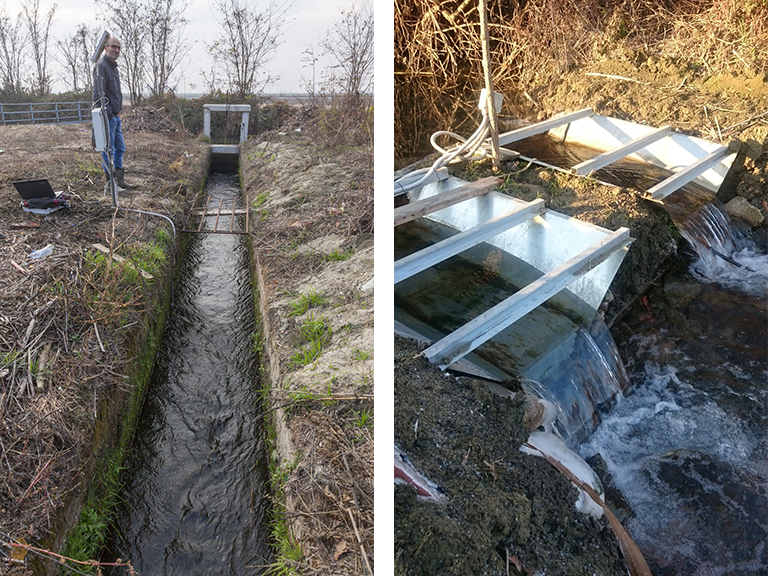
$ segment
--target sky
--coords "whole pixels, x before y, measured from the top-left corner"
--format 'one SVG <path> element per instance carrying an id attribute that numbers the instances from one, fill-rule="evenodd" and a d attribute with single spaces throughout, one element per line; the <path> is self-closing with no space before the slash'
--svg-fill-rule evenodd
<path id="1" fill-rule="evenodd" d="M 320 44 L 333 23 L 341 17 L 340 11 L 346 4 L 346 0 L 294 0 L 288 16 L 293 22 L 285 28 L 281 46 L 277 49 L 267 67 L 271 74 L 281 77 L 276 83 L 267 87 L 266 92 L 290 93 L 305 92 L 305 83 L 301 78 L 312 79 L 312 69 L 302 62 L 303 52 L 312 45 L 316 54 L 321 52 Z M 190 45 L 189 56 L 183 63 L 184 73 L 179 75 L 178 94 L 201 92 L 204 83 L 200 71 L 210 69 L 212 62 L 206 48 L 220 32 L 211 0 L 188 0 L 189 6 L 183 14 L 188 22 L 184 33 Z M 100 25 L 95 16 L 98 12 L 96 3 L 80 0 L 40 0 L 40 13 L 45 14 L 52 4 L 56 3 L 56 13 L 51 32 L 54 39 L 49 48 L 49 59 L 53 76 L 63 77 L 63 68 L 55 61 L 56 45 L 54 41 L 71 37 L 81 22 L 91 26 Z M 19 0 L 0 0 L 0 8 L 5 4 L 5 15 L 15 17 L 21 10 Z M 328 66 L 329 61 L 321 58 L 316 67 L 316 76 L 319 80 L 320 69 Z M 60 80 L 52 85 L 55 92 L 67 90 L 66 84 Z M 247 0 L 259 6 L 266 6 L 266 0 Z"/>

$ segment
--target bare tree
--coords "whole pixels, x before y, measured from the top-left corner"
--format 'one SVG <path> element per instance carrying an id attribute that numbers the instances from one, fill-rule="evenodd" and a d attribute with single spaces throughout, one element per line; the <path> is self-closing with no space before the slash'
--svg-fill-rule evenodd
<path id="1" fill-rule="evenodd" d="M 208 47 L 216 63 L 222 64 L 228 79 L 229 89 L 241 98 L 261 92 L 267 84 L 275 79 L 267 74 L 265 68 L 276 48 L 280 45 L 284 28 L 290 23 L 285 17 L 293 4 L 289 1 L 271 0 L 267 7 L 260 11 L 254 3 L 244 0 L 217 0 L 215 5 L 223 20 L 219 24 L 221 35 Z"/>
<path id="2" fill-rule="evenodd" d="M 0 89 L 4 97 L 14 96 L 22 92 L 22 77 L 21 72 L 25 57 L 24 52 L 27 42 L 22 20 L 19 16 L 15 21 L 5 15 L 4 8 L 0 15 Z"/>
<path id="3" fill-rule="evenodd" d="M 40 14 L 40 0 L 29 0 L 22 5 L 24 19 L 29 36 L 32 54 L 36 70 L 33 88 L 38 94 L 49 94 L 51 90 L 51 80 L 47 68 L 48 64 L 47 60 L 50 30 L 57 6 L 54 3 L 45 15 Z"/>
<path id="4" fill-rule="evenodd" d="M 353 105 L 361 104 L 363 95 L 373 89 L 374 39 L 374 21 L 371 0 L 350 0 L 348 7 L 341 12 L 342 18 L 334 23 L 322 45 L 326 55 L 330 56 L 333 62 L 330 75 L 326 80 L 333 92 L 339 90 Z"/>
<path id="5" fill-rule="evenodd" d="M 171 77 L 180 64 L 187 51 L 187 44 L 184 40 L 182 34 L 187 21 L 182 15 L 189 5 L 187 2 L 179 6 L 174 5 L 176 0 L 150 0 L 147 8 L 148 14 L 148 22 L 149 46 L 151 69 L 151 82 L 149 86 L 149 91 L 151 95 L 163 96 L 171 87 Z"/>
<path id="6" fill-rule="evenodd" d="M 127 87 L 132 106 L 137 106 L 142 102 L 146 73 L 145 65 L 146 59 L 145 44 L 147 36 L 147 20 L 146 7 L 137 0 L 115 0 L 109 4 L 109 8 L 102 8 L 98 18 L 107 24 L 110 33 L 120 38 L 121 42 L 121 60 L 123 67 L 125 80 L 122 84 L 123 90 Z"/>
<path id="7" fill-rule="evenodd" d="M 71 80 L 71 87 L 76 92 L 88 89 L 92 81 L 92 71 L 90 58 L 100 34 L 96 28 L 89 28 L 86 24 L 81 24 L 73 35 L 66 39 L 57 41 L 61 58 Z"/>

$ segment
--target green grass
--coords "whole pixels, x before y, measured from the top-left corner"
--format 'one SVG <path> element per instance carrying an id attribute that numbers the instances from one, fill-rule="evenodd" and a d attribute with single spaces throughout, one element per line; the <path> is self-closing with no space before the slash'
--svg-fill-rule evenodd
<path id="1" fill-rule="evenodd" d="M 253 351 L 260 356 L 263 354 L 264 348 L 264 340 L 261 333 L 252 333 L 251 336 L 253 343 Z"/>
<path id="2" fill-rule="evenodd" d="M 324 343 L 330 342 L 331 332 L 331 328 L 327 325 L 324 317 L 317 318 L 313 315 L 305 320 L 300 329 L 301 334 L 307 341 L 312 342 L 318 341 Z"/>
<path id="3" fill-rule="evenodd" d="M 356 413 L 355 424 L 362 428 L 372 428 L 374 423 L 374 414 L 373 409 L 367 408 L 361 411 Z"/>
<path id="4" fill-rule="evenodd" d="M 256 196 L 256 199 L 252 202 L 252 206 L 254 207 L 258 207 L 265 203 L 269 196 L 269 192 L 262 192 Z"/>
<path id="5" fill-rule="evenodd" d="M 354 352 L 352 357 L 353 361 L 357 361 L 364 362 L 371 357 L 371 350 L 356 349 Z"/>
<path id="6" fill-rule="evenodd" d="M 279 575 L 283 575 L 296 574 L 295 569 L 285 564 L 285 560 L 296 562 L 301 562 L 303 555 L 300 547 L 292 537 L 285 521 L 278 522 L 274 522 L 272 528 L 272 537 L 277 550 L 277 556 L 284 561 L 278 562 L 274 567 L 272 574 Z"/>
<path id="7" fill-rule="evenodd" d="M 167 260 L 167 254 L 162 244 L 166 241 L 160 241 L 163 243 L 141 243 L 132 245 L 128 251 L 128 254 L 133 265 L 155 276 L 160 273 Z M 135 271 L 138 276 L 138 271 Z"/>
<path id="8" fill-rule="evenodd" d="M 274 576 L 289 576 L 297 573 L 295 568 L 289 565 L 288 562 L 302 562 L 303 554 L 299 545 L 293 538 L 288 527 L 282 507 L 285 498 L 284 493 L 284 486 L 291 474 L 296 468 L 300 461 L 300 454 L 295 454 L 293 461 L 284 461 L 278 465 L 278 458 L 275 450 L 270 459 L 270 483 L 273 488 L 273 506 L 271 512 L 270 527 L 271 541 L 275 548 L 275 554 L 276 560 L 270 568 L 269 575 Z M 270 437 L 275 431 L 270 430 Z"/>
<path id="9" fill-rule="evenodd" d="M 293 354 L 291 358 L 291 364 L 300 367 L 309 364 L 318 358 L 322 352 L 324 346 L 321 341 L 312 341 Z"/>
<path id="10" fill-rule="evenodd" d="M 322 257 L 325 262 L 336 261 L 345 261 L 349 259 L 353 254 L 353 250 L 345 250 L 341 251 L 336 249 L 330 253 Z"/>
<path id="11" fill-rule="evenodd" d="M 85 561 L 97 559 L 106 541 L 107 532 L 112 521 L 119 500 L 120 486 L 119 482 L 121 467 L 116 462 L 121 458 L 114 458 L 98 479 L 98 483 L 105 487 L 101 498 L 96 497 L 93 492 L 89 494 L 81 510 L 80 518 L 75 528 L 68 537 L 63 555 L 76 560 Z M 78 564 L 78 569 L 89 574 L 94 574 L 94 567 L 84 567 Z"/>
<path id="12" fill-rule="evenodd" d="M 300 333 L 303 340 L 308 342 L 292 355 L 290 363 L 294 366 L 304 366 L 316 360 L 321 354 L 323 349 L 331 340 L 332 332 L 330 327 L 323 317 L 317 318 L 313 314 L 300 326 Z"/>
<path id="13" fill-rule="evenodd" d="M 15 350 L 4 353 L 0 358 L 0 369 L 10 366 L 16 361 L 21 358 L 21 354 L 18 350 Z"/>
<path id="14" fill-rule="evenodd" d="M 288 315 L 291 316 L 300 316 L 306 313 L 311 308 L 323 306 L 329 302 L 324 293 L 311 289 L 308 292 L 301 295 L 296 299 L 288 304 L 291 310 Z"/>

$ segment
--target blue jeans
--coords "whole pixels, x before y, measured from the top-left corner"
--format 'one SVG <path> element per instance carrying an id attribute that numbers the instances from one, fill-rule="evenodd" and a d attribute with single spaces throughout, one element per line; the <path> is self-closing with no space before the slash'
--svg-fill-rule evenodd
<path id="1" fill-rule="evenodd" d="M 116 115 L 109 120 L 110 140 L 110 147 L 112 151 L 113 159 L 114 168 L 123 168 L 123 157 L 126 149 L 121 126 L 122 122 L 120 116 Z M 108 156 L 106 151 L 102 153 L 103 160 L 102 164 L 105 172 L 108 172 Z"/>

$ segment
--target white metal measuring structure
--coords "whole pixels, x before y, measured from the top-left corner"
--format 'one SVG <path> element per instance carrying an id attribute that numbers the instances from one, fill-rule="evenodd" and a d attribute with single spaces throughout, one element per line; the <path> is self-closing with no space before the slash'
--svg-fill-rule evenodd
<path id="1" fill-rule="evenodd" d="M 250 202 L 246 196 L 244 209 L 236 209 L 235 204 L 236 199 L 233 197 L 231 209 L 223 209 L 223 199 L 219 204 L 218 209 L 209 212 L 208 207 L 211 198 L 209 196 L 203 209 L 197 213 L 201 218 L 197 229 L 184 230 L 184 232 L 202 234 L 248 234 L 250 227 L 249 210 Z M 239 155 L 240 144 L 247 140 L 250 109 L 251 105 L 225 104 L 204 104 L 204 135 L 209 138 L 211 134 L 211 112 L 238 112 L 242 114 L 240 128 L 239 145 L 211 145 L 211 155 Z M 236 214 L 246 214 L 245 231 L 234 230 L 234 219 Z M 229 229 L 219 230 L 219 219 L 223 216 L 230 215 Z M 206 218 L 216 216 L 215 222 L 212 229 L 204 229 Z"/>
<path id="2" fill-rule="evenodd" d="M 251 105 L 226 104 L 204 104 L 204 135 L 209 138 L 211 134 L 211 112 L 242 112 L 240 128 L 240 145 L 247 140 L 248 132 L 249 117 Z M 239 145 L 211 145 L 211 153 L 232 154 L 237 154 L 239 151 Z"/>
<path id="3" fill-rule="evenodd" d="M 567 289 L 596 311 L 621 263 L 632 240 L 626 227 L 613 232 L 546 209 L 541 199 L 528 203 L 494 191 L 496 178 L 488 178 L 471 183 L 450 176 L 439 159 L 430 169 L 399 178 L 395 183 L 395 196 L 408 191 L 410 203 L 394 210 L 394 227 L 422 217 L 444 224 L 457 231 L 455 235 L 394 262 L 394 280 L 397 284 L 481 242 L 485 242 L 521 259 L 541 272 L 542 276 L 448 335 L 440 335 L 423 354 L 444 369 L 456 363 L 556 293 Z M 736 153 L 728 147 L 673 132 L 669 127 L 657 129 L 595 114 L 592 109 L 585 109 L 499 135 L 502 146 L 545 132 L 606 151 L 570 169 L 572 173 L 584 176 L 623 157 L 629 156 L 669 170 L 675 173 L 646 192 L 649 198 L 659 201 L 692 180 L 716 193 L 728 171 Z M 479 130 L 459 147 L 472 155 L 487 144 L 485 130 Z M 450 152 L 443 157 L 450 161 L 456 153 Z M 519 158 L 546 165 L 532 158 Z"/>

